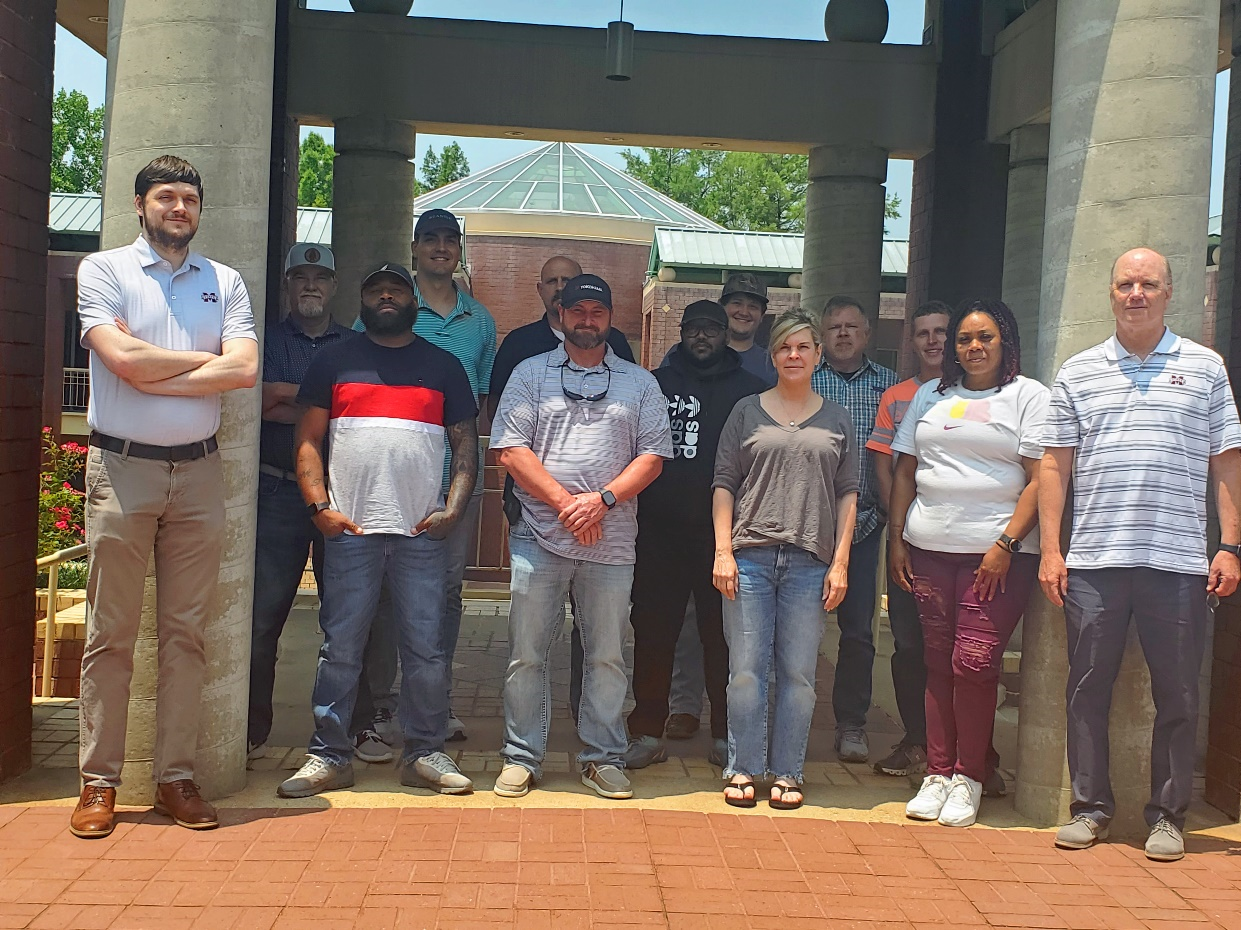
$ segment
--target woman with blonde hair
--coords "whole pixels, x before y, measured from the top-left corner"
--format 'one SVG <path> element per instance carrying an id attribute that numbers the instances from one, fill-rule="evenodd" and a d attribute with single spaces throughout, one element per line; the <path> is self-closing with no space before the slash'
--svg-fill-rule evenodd
<path id="1" fill-rule="evenodd" d="M 756 805 L 755 780 L 774 776 L 769 803 L 775 809 L 795 809 L 803 803 L 803 767 L 815 700 L 815 671 L 826 611 L 834 609 L 845 595 L 858 487 L 856 439 L 845 408 L 814 393 L 810 381 L 821 355 L 817 320 L 800 309 L 782 314 L 772 327 L 769 346 L 778 380 L 774 388 L 737 402 L 723 429 L 718 448 L 713 489 L 713 517 L 716 545 L 713 582 L 723 595 L 723 620 L 730 653 L 726 803 L 747 808 Z M 774 714 L 769 714 L 769 673 L 774 663 L 775 681 Z"/>

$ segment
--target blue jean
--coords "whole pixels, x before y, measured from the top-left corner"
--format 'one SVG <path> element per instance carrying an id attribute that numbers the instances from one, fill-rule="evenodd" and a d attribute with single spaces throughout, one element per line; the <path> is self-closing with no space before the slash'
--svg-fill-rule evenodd
<path id="1" fill-rule="evenodd" d="M 840 634 L 832 697 L 836 728 L 865 726 L 872 695 L 872 674 L 875 655 L 873 628 L 876 599 L 876 578 L 883 527 L 878 526 L 862 539 L 853 542 L 849 563 L 847 593 L 836 611 Z"/>
<path id="2" fill-rule="evenodd" d="M 407 763 L 442 749 L 447 730 L 449 677 L 441 633 L 445 594 L 443 582 L 447 551 L 446 543 L 423 534 L 412 538 L 396 534 L 342 535 L 326 540 L 324 573 L 325 587 L 319 621 L 324 634 L 312 697 L 316 728 L 308 752 L 339 766 L 349 761 L 354 750 L 349 730 L 365 650 L 382 583 L 389 585 L 402 668 L 399 714 L 405 738 L 403 758 Z"/>
<path id="3" fill-rule="evenodd" d="M 628 685 L 623 650 L 633 576 L 633 564 L 614 565 L 571 559 L 550 552 L 539 544 L 523 520 L 510 530 L 511 596 L 509 624 L 510 658 L 504 685 L 505 731 L 502 755 L 507 762 L 520 764 L 539 778 L 550 725 L 550 652 L 563 624 L 566 593 L 572 600 L 583 647 L 583 688 L 578 720 L 578 735 L 586 747 L 578 756 L 579 764 L 621 764 L 627 741 L 622 711 Z"/>
<path id="4" fill-rule="evenodd" d="M 827 566 L 810 552 L 789 544 L 740 548 L 734 552 L 738 570 L 738 590 L 735 600 L 723 599 L 724 625 L 730 655 L 730 678 L 727 692 L 729 748 L 725 777 L 736 775 L 759 777 L 771 775 L 801 783 L 808 738 L 816 700 L 815 683 L 818 651 L 825 627 L 822 593 Z M 774 718 L 769 720 L 768 689 L 773 656 L 776 676 Z"/>
<path id="5" fill-rule="evenodd" d="M 257 513 L 248 722 L 248 743 L 263 744 L 269 737 L 273 719 L 273 697 L 278 643 L 298 590 L 309 551 L 318 587 L 322 593 L 323 538 L 312 522 L 297 483 L 273 476 L 260 474 Z"/>

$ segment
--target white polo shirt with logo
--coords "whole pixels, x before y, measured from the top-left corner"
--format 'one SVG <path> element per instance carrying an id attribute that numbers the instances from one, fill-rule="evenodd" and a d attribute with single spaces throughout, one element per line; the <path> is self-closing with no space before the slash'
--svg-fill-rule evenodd
<path id="1" fill-rule="evenodd" d="M 1206 548 L 1208 467 L 1210 457 L 1241 446 L 1241 425 L 1223 361 L 1214 351 L 1168 331 L 1145 361 L 1124 349 L 1115 336 L 1066 360 L 1052 387 L 1043 440 L 1044 447 L 1075 448 L 1072 534 L 1065 564 L 1071 569 L 1142 567 L 1205 576 L 1209 569 Z"/>
<path id="2" fill-rule="evenodd" d="M 131 245 L 89 255 L 80 264 L 77 275 L 82 338 L 94 327 L 124 321 L 134 337 L 163 349 L 200 351 L 221 354 L 223 341 L 240 338 L 257 340 L 249 297 L 239 272 L 192 251 L 179 268 L 175 270 L 141 236 Z M 91 430 L 140 443 L 170 446 L 202 441 L 214 435 L 220 426 L 220 395 L 164 396 L 142 393 L 107 368 L 96 352 L 90 354 L 90 393 L 87 420 Z"/>

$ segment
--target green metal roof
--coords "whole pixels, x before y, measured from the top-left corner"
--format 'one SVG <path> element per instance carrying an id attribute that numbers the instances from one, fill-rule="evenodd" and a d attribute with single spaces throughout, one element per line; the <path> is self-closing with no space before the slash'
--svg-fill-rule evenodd
<path id="1" fill-rule="evenodd" d="M 801 234 L 669 228 L 656 227 L 648 272 L 655 273 L 663 266 L 741 270 L 781 273 L 802 272 L 803 238 Z M 883 275 L 904 276 L 908 270 L 908 240 L 884 240 L 882 252 L 882 271 Z"/>
<path id="2" fill-rule="evenodd" d="M 456 213 L 482 212 L 563 214 L 625 219 L 671 226 L 721 230 L 719 225 L 671 199 L 638 180 L 610 166 L 571 143 L 552 143 L 418 197 L 413 203 L 415 216 L 431 209 L 446 209 Z"/>

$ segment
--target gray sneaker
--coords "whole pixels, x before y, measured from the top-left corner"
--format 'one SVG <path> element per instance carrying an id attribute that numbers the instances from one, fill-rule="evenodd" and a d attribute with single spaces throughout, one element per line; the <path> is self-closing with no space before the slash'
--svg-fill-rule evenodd
<path id="1" fill-rule="evenodd" d="M 615 765 L 597 765 L 590 762 L 582 772 L 582 785 L 593 788 L 601 797 L 616 799 L 627 799 L 632 798 L 633 793 L 631 785 L 621 768 Z"/>
<path id="2" fill-rule="evenodd" d="M 465 728 L 463 724 L 455 715 L 450 712 L 447 725 L 447 732 L 446 741 L 453 742 L 457 742 L 466 740 L 467 736 Z"/>
<path id="3" fill-rule="evenodd" d="M 1058 831 L 1055 838 L 1055 845 L 1060 848 L 1067 849 L 1086 849 L 1098 842 L 1107 839 L 1109 835 L 1109 827 L 1105 824 L 1100 824 L 1094 819 L 1084 814 L 1078 814 L 1068 823 L 1062 826 Z"/>
<path id="4" fill-rule="evenodd" d="M 728 755 L 728 741 L 725 739 L 715 739 L 707 757 L 708 762 L 721 768 L 725 767 Z"/>
<path id="5" fill-rule="evenodd" d="M 297 773 L 283 782 L 277 789 L 278 796 L 285 798 L 304 798 L 326 791 L 350 787 L 354 785 L 354 775 L 351 763 L 346 763 L 342 766 L 334 765 L 319 757 L 310 755 Z"/>
<path id="6" fill-rule="evenodd" d="M 1180 860 L 1185 856 L 1183 835 L 1181 831 L 1166 818 L 1161 817 L 1152 829 L 1145 845 L 1145 854 L 1147 858 L 1155 861 L 1168 862 Z"/>
<path id="7" fill-rule="evenodd" d="M 462 774 L 451 758 L 442 752 L 434 752 L 416 759 L 411 765 L 407 760 L 402 771 L 401 783 L 406 786 L 428 788 L 443 794 L 464 794 L 471 793 L 473 789 L 472 781 L 466 776 Z"/>
<path id="8" fill-rule="evenodd" d="M 642 736 L 630 740 L 628 747 L 623 757 L 626 769 L 641 769 L 655 763 L 661 763 L 667 761 L 668 755 L 666 745 L 662 739 L 648 736 Z"/>
<path id="9" fill-rule="evenodd" d="M 835 747 L 840 761 L 847 763 L 867 763 L 869 752 L 868 740 L 865 731 L 859 727 L 845 727 L 837 731 L 835 739 Z"/>
<path id="10" fill-rule="evenodd" d="M 374 729 L 367 729 L 359 732 L 355 737 L 354 755 L 363 762 L 378 764 L 387 763 L 392 761 L 394 757 L 393 751 Z"/>
<path id="11" fill-rule="evenodd" d="M 522 797 L 529 793 L 534 783 L 533 775 L 530 770 L 516 763 L 506 762 L 503 767 L 501 772 L 497 779 L 493 790 L 497 796 L 509 798 L 517 798 Z"/>

